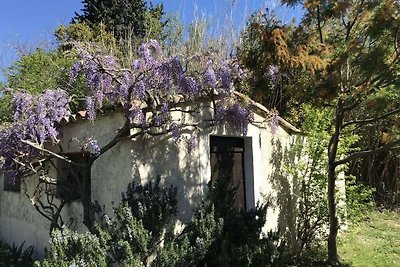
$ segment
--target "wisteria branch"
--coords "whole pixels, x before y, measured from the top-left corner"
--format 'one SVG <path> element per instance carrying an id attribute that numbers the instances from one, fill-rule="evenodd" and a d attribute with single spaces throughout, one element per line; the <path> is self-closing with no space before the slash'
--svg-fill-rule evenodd
<path id="1" fill-rule="evenodd" d="M 54 157 L 62 160 L 72 165 L 74 165 L 80 167 L 84 167 L 87 165 L 75 162 L 69 159 L 68 158 L 56 153 L 44 148 L 37 144 L 27 140 L 21 140 L 21 142 L 30 146 L 34 148 L 50 155 Z"/>

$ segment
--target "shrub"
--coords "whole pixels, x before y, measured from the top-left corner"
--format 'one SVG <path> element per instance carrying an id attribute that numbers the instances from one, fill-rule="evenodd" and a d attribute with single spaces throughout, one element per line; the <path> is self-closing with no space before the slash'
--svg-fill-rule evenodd
<path id="1" fill-rule="evenodd" d="M 248 211 L 240 211 L 234 208 L 236 193 L 236 189 L 231 189 L 225 184 L 222 178 L 218 182 L 210 183 L 210 189 L 207 198 L 197 208 L 190 223 L 186 226 L 182 233 L 174 237 L 170 237 L 166 240 L 164 248 L 160 249 L 153 266 L 258 266 L 277 266 L 283 264 L 286 260 L 284 252 L 284 242 L 279 247 L 278 236 L 275 232 L 265 236 L 261 229 L 265 225 L 266 217 L 267 205 L 258 205 L 254 210 Z"/>
<path id="2" fill-rule="evenodd" d="M 374 191 L 371 187 L 362 183 L 356 183 L 354 176 L 349 176 L 346 180 L 346 198 L 347 216 L 349 220 L 353 222 L 357 222 L 363 219 L 370 212 L 375 209 L 375 204 L 373 199 L 373 195 Z"/>
<path id="3" fill-rule="evenodd" d="M 277 233 L 263 234 L 262 229 L 266 220 L 267 205 L 259 205 L 252 211 L 240 211 L 234 208 L 236 189 L 231 189 L 221 182 L 211 184 L 208 195 L 195 210 L 192 219 L 183 229 L 181 233 L 175 233 L 170 221 L 177 212 L 176 187 L 160 187 L 160 177 L 155 182 L 142 186 L 138 184 L 131 184 L 121 203 L 114 210 L 114 215 L 111 219 L 107 215 L 103 215 L 95 233 L 78 234 L 66 229 L 53 232 L 50 253 L 45 261 L 40 266 L 100 266 L 111 265 L 115 263 L 127 266 L 159 266 L 163 267 L 182 266 L 281 266 L 285 261 L 284 242 L 279 246 Z"/>
<path id="4" fill-rule="evenodd" d="M 33 260 L 33 254 L 35 253 L 35 249 L 32 245 L 24 249 L 25 242 L 23 242 L 20 246 L 16 246 L 13 242 L 12 246 L 11 246 L 7 244 L 0 244 L 0 266 L 21 267 L 28 267 L 33 266 L 34 261 Z"/>
<path id="5" fill-rule="evenodd" d="M 157 175 L 155 182 L 150 182 L 144 185 L 137 183 L 129 183 L 127 192 L 122 197 L 123 201 L 130 207 L 132 214 L 137 220 L 141 220 L 145 229 L 151 233 L 153 239 L 155 240 L 159 239 L 166 225 L 168 225 L 171 220 L 171 218 L 177 214 L 177 188 L 171 185 L 164 187 L 160 186 L 161 177 Z"/>
<path id="6" fill-rule="evenodd" d="M 59 230 L 53 230 L 50 243 L 51 250 L 43 262 L 36 262 L 36 266 L 47 267 L 60 266 L 58 267 L 81 266 L 93 267 L 102 266 L 107 266 L 106 261 L 106 251 L 105 247 L 101 245 L 99 238 L 92 234 L 88 233 L 81 234 L 70 230 L 66 228 Z"/>

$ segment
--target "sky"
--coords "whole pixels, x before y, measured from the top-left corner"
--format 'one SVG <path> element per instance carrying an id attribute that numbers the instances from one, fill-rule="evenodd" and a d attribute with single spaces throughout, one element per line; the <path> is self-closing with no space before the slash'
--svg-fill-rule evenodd
<path id="1" fill-rule="evenodd" d="M 33 50 L 37 47 L 46 48 L 51 48 L 54 44 L 54 40 L 52 34 L 58 26 L 69 24 L 75 13 L 80 11 L 83 5 L 80 0 L 0 0 L 0 81 L 5 81 L 2 71 L 18 58 L 18 52 L 26 53 Z M 228 21 L 233 23 L 234 29 L 239 29 L 244 25 L 248 16 L 256 10 L 268 8 L 271 10 L 275 10 L 280 19 L 284 21 L 290 21 L 293 17 L 298 18 L 301 16 L 301 9 L 290 10 L 286 8 L 279 8 L 276 0 L 176 0 L 152 0 L 155 4 L 163 2 L 166 13 L 178 13 L 182 21 L 187 25 L 196 17 L 201 18 L 206 18 L 215 25 L 222 25 Z"/>

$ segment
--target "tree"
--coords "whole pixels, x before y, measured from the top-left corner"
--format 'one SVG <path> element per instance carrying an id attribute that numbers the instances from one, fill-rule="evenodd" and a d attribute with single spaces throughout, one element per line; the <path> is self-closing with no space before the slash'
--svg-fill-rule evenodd
<path id="1" fill-rule="evenodd" d="M 7 93 L 8 88 L 21 89 L 35 95 L 39 95 L 51 88 L 64 88 L 71 96 L 74 95 L 74 100 L 80 98 L 84 98 L 87 93 L 87 88 L 79 81 L 72 83 L 68 80 L 69 71 L 77 57 L 73 51 L 66 52 L 59 49 L 52 51 L 47 51 L 39 48 L 31 53 L 20 55 L 20 58 L 10 67 L 6 71 L 6 75 L 7 81 L 3 89 L 4 93 L 0 99 L 0 108 L 2 112 L 0 116 L 0 123 L 11 122 L 13 113 L 12 110 L 12 96 Z M 70 103 L 73 109 L 77 106 L 78 102 Z"/>
<path id="2" fill-rule="evenodd" d="M 82 10 L 83 14 L 82 15 L 75 13 L 74 23 L 79 22 L 83 22 L 94 28 L 103 23 L 108 31 L 114 34 L 117 39 L 123 38 L 122 39 L 127 40 L 136 37 L 142 38 L 146 36 L 152 38 L 160 38 L 164 24 L 162 20 L 164 13 L 162 4 L 154 6 L 151 4 L 148 8 L 145 0 L 136 0 L 132 1 L 128 0 L 121 1 L 113 0 L 85 0 L 81 2 L 85 5 Z"/>
<path id="3" fill-rule="evenodd" d="M 60 228 L 65 224 L 61 216 L 61 210 L 71 200 L 67 198 L 55 201 L 48 189 L 55 181 L 54 177 L 50 177 L 47 171 L 53 159 L 64 160 L 71 168 L 78 168 L 84 173 L 80 184 L 82 191 L 82 202 L 84 213 L 84 223 L 89 230 L 93 230 L 93 211 L 91 195 L 91 167 L 98 158 L 123 140 L 136 138 L 140 136 L 152 136 L 167 135 L 176 142 L 185 141 L 191 148 L 196 142 L 196 129 L 210 127 L 225 123 L 245 132 L 248 124 L 254 119 L 245 102 L 241 103 L 234 92 L 234 85 L 240 88 L 243 72 L 236 60 L 223 60 L 219 58 L 213 58 L 211 53 L 181 60 L 177 57 L 164 57 L 158 43 L 151 39 L 137 50 L 138 56 L 130 68 L 123 68 L 115 57 L 102 53 L 96 45 L 78 45 L 77 48 L 80 58 L 73 66 L 70 79 L 74 80 L 80 77 L 86 81 L 90 94 L 86 99 L 87 117 L 91 122 L 95 122 L 97 110 L 105 105 L 122 106 L 125 117 L 124 125 L 118 130 L 110 142 L 100 148 L 94 137 L 82 141 L 82 151 L 89 154 L 87 163 L 76 162 L 61 153 L 62 149 L 58 150 L 56 146 L 60 145 L 58 127 L 61 121 L 71 115 L 70 97 L 65 90 L 46 90 L 42 95 L 33 95 L 25 91 L 12 91 L 15 109 L 13 123 L 3 125 L 0 131 L 0 152 L 1 166 L 8 177 L 13 177 L 15 181 L 35 174 L 39 176 L 35 190 L 32 195 L 27 194 L 36 209 L 51 222 L 51 229 Z M 172 114 L 189 114 L 196 115 L 203 100 L 211 102 L 211 117 L 199 119 L 190 124 L 173 118 Z M 190 110 L 183 110 L 181 105 L 190 101 L 193 105 Z M 186 128 L 194 133 L 188 137 L 180 133 Z M 51 144 L 56 145 L 51 149 Z"/>
<path id="4" fill-rule="evenodd" d="M 323 57 L 318 56 L 315 52 L 318 47 L 313 41 L 306 38 L 300 32 L 296 31 L 296 25 L 283 25 L 277 18 L 274 13 L 268 10 L 265 12 L 255 12 L 250 18 L 245 29 L 242 33 L 242 40 L 241 45 L 238 49 L 239 57 L 243 65 L 252 71 L 249 81 L 250 85 L 247 93 L 251 95 L 253 99 L 260 101 L 271 110 L 275 109 L 286 118 L 293 121 L 293 123 L 298 123 L 298 117 L 296 114 L 300 109 L 301 104 L 308 103 L 315 103 L 314 99 L 316 95 L 315 89 L 301 90 L 291 82 L 294 79 L 307 81 L 311 75 L 325 68 L 326 63 Z"/>
<path id="5" fill-rule="evenodd" d="M 383 107 L 377 108 L 370 104 L 388 91 L 398 90 L 399 83 L 398 66 L 400 53 L 398 46 L 399 26 L 399 2 L 392 0 L 381 1 L 353 0 L 331 1 L 309 0 L 285 0 L 281 2 L 290 6 L 301 4 L 305 7 L 305 14 L 300 24 L 289 31 L 284 31 L 288 27 L 278 25 L 276 28 L 260 27 L 258 34 L 264 46 L 257 47 L 261 60 L 267 62 L 266 66 L 276 66 L 278 70 L 289 70 L 290 75 L 286 87 L 292 95 L 294 87 L 300 100 L 309 100 L 317 106 L 331 107 L 334 111 L 329 129 L 330 139 L 328 146 L 328 203 L 330 222 L 328 242 L 328 259 L 333 266 L 339 263 L 337 252 L 336 239 L 339 227 L 338 223 L 335 190 L 336 173 L 339 167 L 361 158 L 398 147 L 400 143 L 397 139 L 390 138 L 373 149 L 365 150 L 356 146 L 341 157 L 344 136 L 353 134 L 356 128 L 363 127 L 382 121 L 397 115 L 400 111 L 397 98 L 387 98 L 388 102 Z M 308 58 L 317 64 L 318 68 L 309 67 Z M 270 60 L 278 57 L 283 59 L 276 63 Z M 295 58 L 297 52 L 297 60 L 291 63 Z"/>

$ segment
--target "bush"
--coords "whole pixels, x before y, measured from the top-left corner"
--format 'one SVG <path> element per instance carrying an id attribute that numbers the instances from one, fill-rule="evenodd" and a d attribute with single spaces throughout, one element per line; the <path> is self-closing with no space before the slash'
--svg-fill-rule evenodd
<path id="1" fill-rule="evenodd" d="M 0 266 L 21 267 L 28 267 L 33 266 L 34 261 L 33 260 L 33 254 L 35 253 L 35 249 L 32 245 L 24 249 L 24 247 L 25 243 L 23 242 L 20 246 L 16 246 L 13 242 L 12 246 L 11 246 L 7 244 L 0 244 Z"/>
<path id="2" fill-rule="evenodd" d="M 286 260 L 284 250 L 284 242 L 279 247 L 278 236 L 275 232 L 265 236 L 261 229 L 265 225 L 266 217 L 267 205 L 258 205 L 254 210 L 248 211 L 239 211 L 234 206 L 236 194 L 236 189 L 229 190 L 222 178 L 219 182 L 211 183 L 209 193 L 205 201 L 203 201 L 195 211 L 192 220 L 179 236 L 171 236 L 166 240 L 164 248 L 159 251 L 158 256 L 154 262 L 154 266 L 267 266 L 279 266 L 284 264 Z"/>
<path id="3" fill-rule="evenodd" d="M 234 208 L 236 189 L 231 189 L 221 182 L 211 184 L 208 196 L 195 210 L 192 220 L 184 227 L 181 233 L 175 233 L 171 221 L 176 212 L 176 187 L 160 187 L 160 177 L 155 182 L 142 186 L 138 184 L 131 184 L 121 203 L 114 210 L 114 215 L 111 219 L 105 214 L 93 234 L 78 234 L 66 229 L 53 232 L 50 253 L 47 258 L 40 266 L 104 266 L 116 263 L 128 266 L 159 266 L 163 267 L 182 266 L 282 266 L 285 260 L 283 241 L 279 247 L 278 235 L 273 233 L 266 235 L 262 232 L 262 228 L 265 224 L 267 205 L 259 205 L 252 211 L 240 211 Z"/>
<path id="4" fill-rule="evenodd" d="M 49 254 L 43 262 L 36 262 L 36 266 L 47 267 L 60 266 L 58 267 L 81 266 L 93 267 L 102 266 L 107 266 L 106 261 L 106 254 L 107 252 L 100 242 L 99 238 L 89 233 L 80 234 L 65 228 L 59 230 L 54 230 L 52 233 L 50 244 L 51 249 Z"/>
<path id="5" fill-rule="evenodd" d="M 353 222 L 357 222 L 363 219 L 368 213 L 372 211 L 376 208 L 374 203 L 373 196 L 374 190 L 370 187 L 362 183 L 355 183 L 355 176 L 348 176 L 346 182 L 346 198 L 347 216 L 349 220 Z"/>
<path id="6" fill-rule="evenodd" d="M 176 187 L 172 186 L 166 187 L 162 187 L 160 184 L 162 178 L 158 175 L 154 183 L 150 181 L 149 183 L 142 185 L 139 183 L 129 183 L 127 192 L 122 197 L 123 201 L 130 207 L 133 216 L 138 220 L 142 221 L 143 227 L 151 233 L 153 239 L 155 240 L 159 239 L 166 225 L 168 225 L 171 220 L 171 218 L 177 214 L 177 198 L 176 200 L 177 191 Z"/>

